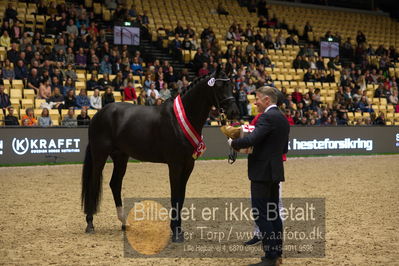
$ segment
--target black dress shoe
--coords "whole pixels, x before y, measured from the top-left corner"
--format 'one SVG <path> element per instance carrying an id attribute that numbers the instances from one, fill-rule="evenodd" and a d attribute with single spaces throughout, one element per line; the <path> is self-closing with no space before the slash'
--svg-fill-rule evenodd
<path id="1" fill-rule="evenodd" d="M 262 258 L 261 262 L 253 264 L 249 264 L 249 266 L 277 266 L 278 264 L 277 265 L 278 261 L 278 258 L 271 259 L 267 258 Z"/>
<path id="2" fill-rule="evenodd" d="M 249 246 L 255 245 L 261 242 L 261 239 L 255 235 L 253 238 L 246 242 L 244 242 L 244 245 Z"/>

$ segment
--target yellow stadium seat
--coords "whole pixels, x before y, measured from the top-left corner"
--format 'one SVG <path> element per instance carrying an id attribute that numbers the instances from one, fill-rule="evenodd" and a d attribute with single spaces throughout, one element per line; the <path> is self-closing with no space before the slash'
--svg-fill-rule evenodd
<path id="1" fill-rule="evenodd" d="M 33 99 L 22 99 L 21 101 L 21 105 L 23 109 L 29 108 L 33 108 L 34 107 L 34 103 Z"/>
<path id="2" fill-rule="evenodd" d="M 35 97 L 35 91 L 32 89 L 24 89 L 24 98 L 27 99 L 32 99 L 32 101 Z"/>
<path id="3" fill-rule="evenodd" d="M 22 91 L 19 89 L 11 89 L 10 92 L 10 98 L 18 99 L 22 99 Z"/>

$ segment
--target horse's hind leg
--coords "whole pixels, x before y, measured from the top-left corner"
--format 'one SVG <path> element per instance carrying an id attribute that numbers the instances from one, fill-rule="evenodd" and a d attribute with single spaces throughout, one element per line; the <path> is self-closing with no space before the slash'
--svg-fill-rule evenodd
<path id="1" fill-rule="evenodd" d="M 122 230 L 125 230 L 126 226 L 126 217 L 123 209 L 121 195 L 122 183 L 126 170 L 129 156 L 123 153 L 119 152 L 113 152 L 111 155 L 112 161 L 113 159 L 114 167 L 112 177 L 110 181 L 110 185 L 113 195 L 117 212 L 118 219 L 122 222 Z"/>

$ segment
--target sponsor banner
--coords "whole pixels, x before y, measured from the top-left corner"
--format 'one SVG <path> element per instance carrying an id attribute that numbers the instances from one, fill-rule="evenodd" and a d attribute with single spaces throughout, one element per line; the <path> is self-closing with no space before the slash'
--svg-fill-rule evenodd
<path id="1" fill-rule="evenodd" d="M 84 158 L 84 154 L 88 141 L 87 128 L 0 128 L 0 165 L 15 164 L 53 163 L 72 162 L 82 162 Z M 392 127 L 291 127 L 288 155 L 300 156 L 305 155 L 363 154 L 388 153 L 399 153 L 399 127 L 394 126 Z M 227 158 L 229 151 L 226 138 L 220 131 L 219 127 L 205 127 L 202 132 L 206 144 L 208 148 L 204 155 L 204 158 Z"/>
<path id="2" fill-rule="evenodd" d="M 42 163 L 83 162 L 87 141 L 87 128 L 0 128 L 0 164 L 19 164 Z"/>

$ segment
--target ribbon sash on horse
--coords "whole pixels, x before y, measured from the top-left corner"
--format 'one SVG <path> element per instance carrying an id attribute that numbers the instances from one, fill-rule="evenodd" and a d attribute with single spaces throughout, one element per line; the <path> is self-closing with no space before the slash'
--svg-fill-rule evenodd
<path id="1" fill-rule="evenodd" d="M 202 155 L 205 151 L 206 149 L 205 143 L 203 141 L 203 137 L 199 135 L 189 121 L 186 115 L 182 101 L 180 95 L 178 95 L 175 99 L 173 109 L 178 122 L 180 127 L 182 130 L 185 136 L 190 142 L 194 148 L 194 151 L 192 155 L 194 159 L 196 159 Z"/>

